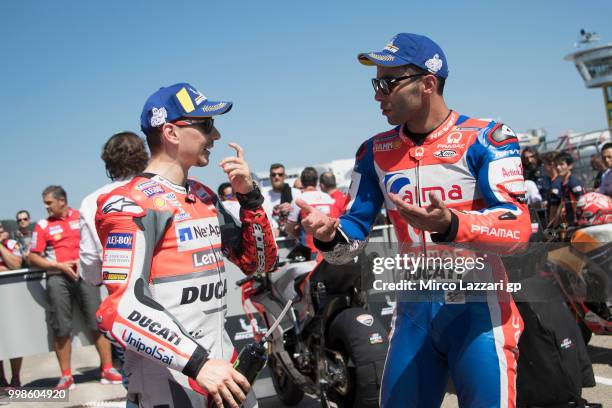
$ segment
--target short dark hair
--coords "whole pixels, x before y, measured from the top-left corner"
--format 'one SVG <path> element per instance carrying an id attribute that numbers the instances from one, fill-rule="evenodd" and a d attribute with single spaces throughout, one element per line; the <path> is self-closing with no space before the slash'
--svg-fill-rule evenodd
<path id="1" fill-rule="evenodd" d="M 332 171 L 326 171 L 321 174 L 319 178 L 319 184 L 324 185 L 329 188 L 335 188 L 336 186 L 336 179 Z"/>
<path id="2" fill-rule="evenodd" d="M 274 169 L 281 168 L 285 169 L 285 166 L 283 164 L 279 163 L 275 163 L 271 164 L 270 168 L 270 172 Z"/>
<path id="3" fill-rule="evenodd" d="M 608 150 L 606 149 L 612 148 L 612 142 L 607 142 L 602 146 L 601 151 L 603 154 L 603 151 Z"/>
<path id="4" fill-rule="evenodd" d="M 149 159 L 144 142 L 136 133 L 125 131 L 112 135 L 104 145 L 102 150 L 101 159 L 104 161 L 108 177 L 113 180 L 130 178 L 142 172 L 145 168 Z"/>
<path id="5" fill-rule="evenodd" d="M 565 152 L 560 152 L 555 158 L 555 163 L 563 162 L 567 164 L 568 165 L 572 165 L 574 161 L 572 157 L 569 153 Z"/>
<path id="6" fill-rule="evenodd" d="M 316 187 L 317 183 L 318 175 L 316 170 L 312 167 L 305 167 L 301 173 L 300 178 L 300 179 L 304 188 L 309 186 Z"/>
<path id="7" fill-rule="evenodd" d="M 550 165 L 555 163 L 556 158 L 559 153 L 555 151 L 551 151 L 545 153 L 541 156 L 542 162 L 547 164 Z"/>
<path id="8" fill-rule="evenodd" d="M 29 218 L 31 217 L 29 212 L 28 211 L 24 209 L 25 210 L 20 210 L 16 213 L 15 217 L 18 218 L 18 215 L 22 213 L 28 214 L 27 215 L 28 219 Z"/>
<path id="9" fill-rule="evenodd" d="M 226 188 L 230 187 L 230 188 L 232 187 L 230 183 L 229 182 L 225 182 L 220 184 L 217 190 L 217 193 L 219 197 L 223 197 L 223 192 Z"/>
<path id="10" fill-rule="evenodd" d="M 57 185 L 50 185 L 43 190 L 42 195 L 43 199 L 47 194 L 52 194 L 54 198 L 58 200 L 61 199 L 65 200 L 67 203 L 67 196 L 66 192 L 61 186 Z"/>
<path id="11" fill-rule="evenodd" d="M 408 64 L 410 65 L 407 65 L 408 70 L 416 74 L 432 74 L 432 73 L 422 68 L 412 64 Z M 446 79 L 445 79 L 434 74 L 437 80 L 437 88 L 436 90 L 439 95 L 443 95 L 444 88 Z"/>
<path id="12" fill-rule="evenodd" d="M 161 141 L 162 137 L 162 130 L 161 132 L 162 127 L 157 127 L 151 129 L 145 134 L 148 148 L 152 155 L 156 153 L 161 149 L 162 143 Z"/>

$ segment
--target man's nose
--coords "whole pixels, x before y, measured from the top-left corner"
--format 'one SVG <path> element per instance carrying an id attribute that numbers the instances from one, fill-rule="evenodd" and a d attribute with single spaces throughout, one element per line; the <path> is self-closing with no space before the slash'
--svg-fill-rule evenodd
<path id="1" fill-rule="evenodd" d="M 216 127 L 213 127 L 213 133 L 212 131 L 213 140 L 219 140 L 221 137 L 220 133 Z"/>
<path id="2" fill-rule="evenodd" d="M 377 102 L 382 102 L 385 98 L 386 95 L 383 93 L 381 89 L 379 89 L 375 91 L 374 98 Z"/>

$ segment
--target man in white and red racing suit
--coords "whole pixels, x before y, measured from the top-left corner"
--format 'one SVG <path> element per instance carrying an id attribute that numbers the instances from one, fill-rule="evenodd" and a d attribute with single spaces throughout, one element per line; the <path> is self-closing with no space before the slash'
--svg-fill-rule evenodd
<path id="1" fill-rule="evenodd" d="M 177 84 L 160 90 L 150 97 L 144 109 L 141 126 L 146 134 L 152 154 L 151 161 L 144 174 L 99 197 L 96 226 L 103 248 L 102 280 L 110 292 L 97 313 L 99 327 L 110 339 L 126 349 L 124 370 L 129 378 L 128 398 L 142 407 L 202 407 L 212 403 L 223 407 L 222 398 L 234 407 L 243 402 L 249 388 L 243 376 L 230 366 L 237 354 L 225 329 L 227 281 L 223 255 L 246 273 L 270 271 L 276 262 L 276 246 L 266 214 L 262 207 L 263 197 L 253 182 L 239 146 L 233 145 L 239 155 L 221 161 L 241 205 L 239 227 L 212 190 L 196 181 L 186 178 L 186 169 L 193 165 L 202 166 L 208 164 L 209 149 L 219 136 L 211 116 L 227 112 L 232 104 L 208 101 L 188 84 Z M 257 402 L 250 392 L 243 406 L 252 407 Z"/>
<path id="2" fill-rule="evenodd" d="M 504 125 L 492 121 L 470 118 L 447 108 L 440 92 L 448 73 L 444 52 L 427 37 L 414 34 L 398 34 L 382 51 L 359 55 L 360 61 L 367 65 L 377 65 L 377 76 L 373 83 L 382 112 L 396 128 L 375 136 L 363 143 L 357 152 L 349 195 L 350 202 L 346 213 L 336 220 L 314 212 L 301 223 L 315 235 L 315 243 L 329 263 L 346 263 L 365 247 L 375 219 L 382 206 L 386 207 L 401 248 L 419 242 L 420 251 L 428 257 L 436 243 L 466 242 L 495 243 L 502 251 L 528 240 L 531 233 L 529 214 L 524 198 L 525 193 L 518 141 L 513 131 Z M 510 296 L 498 297 L 497 291 L 483 293 L 482 301 L 472 302 L 450 299 L 439 293 L 430 293 L 427 301 L 398 301 L 394 314 L 390 345 L 383 377 L 380 402 L 382 407 L 437 407 L 441 404 L 450 373 L 456 388 L 461 407 L 510 407 L 515 405 L 517 346 L 523 323 Z M 503 266 L 496 262 L 496 273 L 504 275 Z"/>

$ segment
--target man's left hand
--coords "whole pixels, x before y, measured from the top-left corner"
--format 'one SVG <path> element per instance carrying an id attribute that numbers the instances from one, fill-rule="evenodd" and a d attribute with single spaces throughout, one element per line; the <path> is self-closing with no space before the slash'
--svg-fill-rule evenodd
<path id="1" fill-rule="evenodd" d="M 406 203 L 396 194 L 389 194 L 390 199 L 395 205 L 402 218 L 410 225 L 417 229 L 422 230 L 439 233 L 443 233 L 447 231 L 451 223 L 451 212 L 439 198 L 435 194 L 430 192 L 429 197 L 430 201 L 430 205 L 424 208 Z"/>
<path id="2" fill-rule="evenodd" d="M 234 193 L 247 194 L 253 190 L 253 180 L 247 163 L 244 159 L 244 153 L 242 148 L 236 143 L 229 143 L 229 147 L 233 148 L 236 152 L 236 157 L 227 157 L 220 162 L 220 166 L 227 175 L 233 191 Z"/>

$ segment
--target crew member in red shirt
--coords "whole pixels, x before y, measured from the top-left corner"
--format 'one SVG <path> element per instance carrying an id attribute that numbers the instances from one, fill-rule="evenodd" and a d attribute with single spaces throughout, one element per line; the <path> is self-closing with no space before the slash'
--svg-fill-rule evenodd
<path id="1" fill-rule="evenodd" d="M 305 167 L 300 176 L 300 180 L 303 186 L 303 190 L 300 199 L 309 205 L 330 217 L 335 218 L 339 217 L 341 213 L 334 199 L 328 194 L 317 189 L 317 171 L 312 167 Z M 313 234 L 303 233 L 299 220 L 305 218 L 308 214 L 297 206 L 295 199 L 292 205 L 292 210 L 288 217 L 287 231 L 289 236 L 297 238 L 307 246 L 314 252 L 318 252 L 313 242 Z"/>
<path id="2" fill-rule="evenodd" d="M 33 232 L 31 250 L 28 258 L 30 265 L 47 271 L 47 288 L 51 325 L 54 336 L 54 347 L 61 370 L 61 377 L 55 389 L 74 389 L 74 381 L 71 370 L 72 299 L 76 298 L 82 311 L 87 327 L 91 330 L 101 361 L 101 384 L 121 383 L 121 376 L 112 366 L 110 343 L 98 332 L 95 313 L 100 303 L 100 293 L 98 288 L 84 281 L 78 271 L 80 235 L 80 213 L 69 207 L 65 190 L 60 186 L 53 185 L 46 188 L 41 195 L 49 217 L 38 222 Z"/>
<path id="3" fill-rule="evenodd" d="M 320 190 L 328 194 L 335 200 L 335 204 L 340 214 L 344 213 L 348 204 L 348 196 L 341 191 L 337 188 L 336 179 L 332 171 L 326 171 L 321 174 L 319 181 Z"/>

